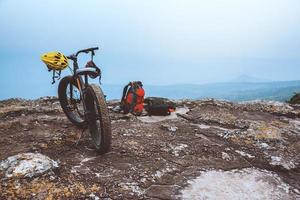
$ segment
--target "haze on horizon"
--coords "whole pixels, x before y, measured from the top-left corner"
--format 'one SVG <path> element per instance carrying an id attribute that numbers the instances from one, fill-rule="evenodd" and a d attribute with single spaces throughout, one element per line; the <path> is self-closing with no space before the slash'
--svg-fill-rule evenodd
<path id="1" fill-rule="evenodd" d="M 300 0 L 249 0 L 245 1 L 233 0 L 222 1 L 218 0 L 205 1 L 195 0 L 167 0 L 163 1 L 119 0 L 102 1 L 98 0 L 64 0 L 29 0 L 25 1 L 9 0 L 0 0 L 0 65 L 2 77 L 0 83 L 4 87 L 16 88 L 26 90 L 39 90 L 52 88 L 56 91 L 56 87 L 51 85 L 51 76 L 39 58 L 42 53 L 55 50 L 60 51 L 68 55 L 80 49 L 95 46 L 99 46 L 101 50 L 97 52 L 95 60 L 98 65 L 102 67 L 103 73 L 103 84 L 124 84 L 131 80 L 140 80 L 147 84 L 155 85 L 176 84 L 198 84 L 229 81 L 241 76 L 247 76 L 262 80 L 300 80 Z M 82 63 L 86 62 L 88 58 L 84 58 Z"/>

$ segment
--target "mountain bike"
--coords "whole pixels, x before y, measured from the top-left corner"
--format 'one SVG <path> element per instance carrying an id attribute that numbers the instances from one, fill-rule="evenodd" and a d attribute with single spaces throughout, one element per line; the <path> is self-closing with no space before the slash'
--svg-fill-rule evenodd
<path id="1" fill-rule="evenodd" d="M 100 48 L 96 47 L 81 50 L 74 54 L 66 57 L 73 62 L 72 74 L 61 79 L 58 88 L 58 95 L 61 106 L 68 119 L 76 126 L 84 129 L 88 128 L 92 138 L 93 144 L 99 154 L 105 153 L 109 151 L 111 146 L 111 123 L 105 97 L 101 89 L 98 85 L 89 83 L 89 78 L 96 79 L 98 76 L 101 80 L 101 71 L 92 60 L 95 54 L 94 52 Z M 80 53 L 91 53 L 91 60 L 87 62 L 85 68 L 79 68 L 77 58 Z"/>

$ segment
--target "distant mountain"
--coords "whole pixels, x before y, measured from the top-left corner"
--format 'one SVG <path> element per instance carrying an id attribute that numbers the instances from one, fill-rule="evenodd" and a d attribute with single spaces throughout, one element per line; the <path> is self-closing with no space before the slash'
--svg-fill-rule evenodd
<path id="1" fill-rule="evenodd" d="M 300 81 L 278 81 L 276 82 L 237 82 L 219 83 L 199 85 L 187 84 L 172 85 L 162 86 L 144 85 L 146 96 L 156 96 L 165 97 L 173 99 L 192 99 L 211 98 L 222 99 L 232 101 L 245 101 L 261 99 L 262 100 L 267 100 L 286 101 L 292 97 L 295 92 L 300 92 Z M 120 99 L 123 87 L 119 85 L 104 85 L 104 90 L 107 95 L 108 99 Z"/>
<path id="2" fill-rule="evenodd" d="M 261 99 L 264 100 L 268 100 L 287 101 L 293 96 L 295 92 L 300 92 L 300 81 L 286 81 L 264 82 L 260 82 L 256 79 L 244 77 L 245 81 L 237 82 L 233 82 L 217 83 L 197 85 L 198 84 L 182 84 L 158 86 L 144 84 L 146 96 L 158 96 L 173 99 L 194 99 L 209 98 L 222 99 L 232 101 L 245 101 Z M 0 99 L 5 99 L 15 97 L 15 98 L 19 97 L 33 99 L 43 96 L 53 96 L 57 95 L 57 87 L 49 86 L 44 89 L 32 90 L 29 92 L 23 88 L 14 87 L 14 89 L 4 87 L 0 94 Z M 111 85 L 103 84 L 101 86 L 107 96 L 107 99 L 120 99 L 122 95 L 124 85 Z"/>
<path id="3" fill-rule="evenodd" d="M 244 75 L 241 75 L 235 78 L 228 82 L 246 83 L 252 83 L 263 82 L 267 82 L 267 80 L 260 79 L 255 77 L 243 74 Z"/>

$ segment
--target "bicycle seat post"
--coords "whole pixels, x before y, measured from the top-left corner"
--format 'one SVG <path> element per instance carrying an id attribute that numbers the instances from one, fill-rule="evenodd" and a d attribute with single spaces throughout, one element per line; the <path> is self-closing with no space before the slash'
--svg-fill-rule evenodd
<path id="1" fill-rule="evenodd" d="M 93 50 L 91 53 L 91 61 L 93 61 L 93 56 L 94 58 L 95 53 Z"/>

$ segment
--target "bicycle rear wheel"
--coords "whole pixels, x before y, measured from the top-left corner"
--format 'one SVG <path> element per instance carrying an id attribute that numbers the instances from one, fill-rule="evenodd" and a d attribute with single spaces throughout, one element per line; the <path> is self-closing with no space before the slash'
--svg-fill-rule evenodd
<path id="1" fill-rule="evenodd" d="M 92 139 L 94 145 L 98 153 L 102 154 L 106 153 L 110 150 L 111 146 L 111 124 L 110 120 L 109 113 L 103 93 L 99 86 L 98 86 L 94 84 L 91 84 L 86 87 L 85 103 L 88 116 L 88 126 Z"/>
<path id="2" fill-rule="evenodd" d="M 58 88 L 58 95 L 61 106 L 68 119 L 75 125 L 81 128 L 85 127 L 84 112 L 83 101 L 79 90 L 77 84 L 72 77 L 73 76 L 65 76 L 60 82 Z"/>

